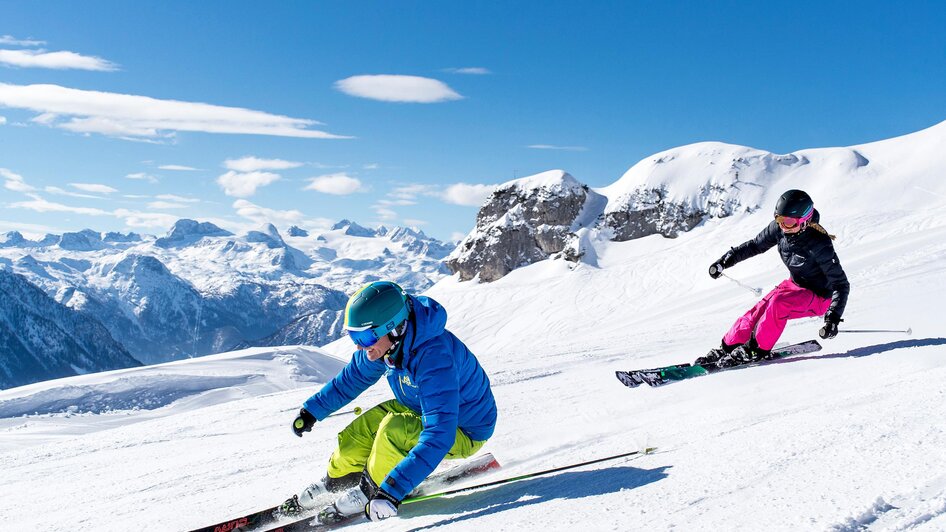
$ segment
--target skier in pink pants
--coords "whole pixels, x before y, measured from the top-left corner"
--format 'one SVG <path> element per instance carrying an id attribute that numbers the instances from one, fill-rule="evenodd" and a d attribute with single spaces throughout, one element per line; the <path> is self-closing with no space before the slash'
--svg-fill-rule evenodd
<path id="1" fill-rule="evenodd" d="M 819 225 L 819 216 L 809 195 L 801 190 L 789 190 L 780 197 L 776 205 L 775 219 L 753 239 L 733 248 L 709 267 L 709 275 L 715 279 L 725 270 L 744 260 L 762 253 L 777 245 L 782 259 L 790 273 L 790 278 L 781 283 L 734 323 L 722 340 L 721 346 L 713 349 L 705 356 L 697 359 L 695 363 L 723 368 L 768 358 L 788 320 L 814 316 L 824 316 L 824 325 L 819 332 L 820 338 L 827 339 L 836 337 L 849 292 L 850 286 L 831 242 L 835 238 Z"/>

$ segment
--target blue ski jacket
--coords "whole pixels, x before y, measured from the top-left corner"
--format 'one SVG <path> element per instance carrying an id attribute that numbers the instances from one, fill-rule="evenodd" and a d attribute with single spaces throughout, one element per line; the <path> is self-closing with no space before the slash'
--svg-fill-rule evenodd
<path id="1" fill-rule="evenodd" d="M 486 441 L 493 433 L 497 418 L 497 410 L 488 377 L 471 351 L 446 328 L 447 311 L 433 299 L 423 296 L 408 296 L 412 309 L 400 351 L 400 359 L 396 367 L 391 367 L 382 359 L 371 362 L 363 349 L 356 350 L 351 360 L 336 377 L 304 403 L 304 407 L 319 421 L 346 405 L 385 375 L 396 399 L 421 416 L 423 427 L 419 440 L 409 453 L 388 475 L 382 484 L 385 491 L 399 500 L 403 499 L 435 469 L 453 446 L 458 428 L 474 441 Z"/>

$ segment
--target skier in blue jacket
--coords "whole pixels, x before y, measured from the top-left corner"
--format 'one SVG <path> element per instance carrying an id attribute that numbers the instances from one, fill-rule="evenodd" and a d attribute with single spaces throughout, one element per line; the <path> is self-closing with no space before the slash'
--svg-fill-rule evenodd
<path id="1" fill-rule="evenodd" d="M 318 519 L 325 523 L 340 521 L 356 513 L 364 513 L 371 521 L 396 516 L 400 502 L 446 458 L 466 458 L 476 453 L 493 433 L 498 415 L 488 377 L 470 350 L 446 328 L 447 311 L 432 298 L 409 296 L 394 282 L 381 281 L 368 284 L 353 295 L 346 306 L 344 327 L 357 348 L 351 360 L 338 375 L 304 403 L 291 428 L 298 437 L 310 431 L 315 423 L 348 404 L 382 377 L 386 377 L 395 398 L 381 403 L 362 414 L 338 434 L 338 446 L 330 458 L 326 476 L 286 502 L 280 510 L 290 516 L 325 504 Z"/>

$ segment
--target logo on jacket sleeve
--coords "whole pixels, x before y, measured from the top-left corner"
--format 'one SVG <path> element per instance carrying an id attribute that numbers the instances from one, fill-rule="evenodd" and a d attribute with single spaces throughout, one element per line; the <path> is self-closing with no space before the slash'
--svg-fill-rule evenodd
<path id="1" fill-rule="evenodd" d="M 417 386 L 413 383 L 412 382 L 409 376 L 409 375 L 404 374 L 399 377 L 399 382 L 403 385 L 405 385 L 412 388 L 417 388 Z"/>

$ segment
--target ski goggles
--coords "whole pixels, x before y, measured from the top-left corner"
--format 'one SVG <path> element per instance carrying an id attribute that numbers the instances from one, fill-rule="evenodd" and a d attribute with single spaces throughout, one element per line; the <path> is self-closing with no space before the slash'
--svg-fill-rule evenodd
<path id="1" fill-rule="evenodd" d="M 779 226 L 785 229 L 791 229 L 796 227 L 802 222 L 802 218 L 797 218 L 778 215 L 774 217 Z"/>
<path id="2" fill-rule="evenodd" d="M 369 348 L 379 341 L 381 337 L 388 333 L 385 326 L 375 328 L 369 328 L 362 330 L 347 330 L 348 335 L 355 345 L 364 349 Z"/>

